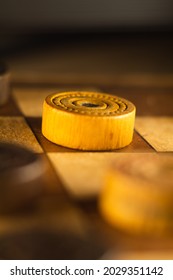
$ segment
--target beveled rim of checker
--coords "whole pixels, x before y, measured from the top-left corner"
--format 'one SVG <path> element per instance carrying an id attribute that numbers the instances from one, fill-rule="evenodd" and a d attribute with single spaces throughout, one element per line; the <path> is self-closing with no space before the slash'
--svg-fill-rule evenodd
<path id="1" fill-rule="evenodd" d="M 100 92 L 78 91 L 70 91 L 68 92 L 61 92 L 52 94 L 47 96 L 45 100 L 47 104 L 56 109 L 63 111 L 63 112 L 79 114 L 85 116 L 109 117 L 116 117 L 128 114 L 135 110 L 134 104 L 127 100 L 123 98 L 105 93 Z"/>

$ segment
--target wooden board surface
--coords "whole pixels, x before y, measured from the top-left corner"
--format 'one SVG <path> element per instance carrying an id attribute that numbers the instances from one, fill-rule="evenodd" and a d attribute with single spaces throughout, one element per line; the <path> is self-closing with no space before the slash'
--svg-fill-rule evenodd
<path id="1" fill-rule="evenodd" d="M 17 144 L 29 149 L 37 153 L 43 152 L 42 151 L 42 149 L 31 130 L 27 124 L 26 120 L 22 117 L 10 117 L 4 116 L 6 117 L 0 117 L 0 128 L 1 126 L 0 135 L 0 142 L 5 142 Z"/>
<path id="2" fill-rule="evenodd" d="M 59 89 L 56 87 L 46 88 L 21 86 L 12 88 L 12 97 L 5 106 L 0 108 L 1 122 L 0 128 L 1 132 L 1 141 L 7 140 L 9 142 L 14 141 L 25 146 L 36 152 L 38 152 L 45 156 L 45 160 L 50 168 L 47 174 L 47 186 L 44 193 L 55 196 L 55 200 L 63 199 L 65 201 L 70 199 L 70 207 L 77 207 L 78 211 L 82 213 L 86 220 L 84 227 L 94 228 L 94 235 L 101 239 L 102 243 L 107 247 L 106 251 L 110 253 L 104 257 L 111 258 L 130 258 L 134 256 L 139 252 L 139 258 L 148 256 L 148 249 L 152 252 L 151 257 L 155 256 L 155 249 L 159 250 L 161 256 L 165 257 L 165 253 L 168 258 L 172 256 L 172 252 L 169 247 L 173 247 L 173 241 L 170 237 L 169 241 L 162 238 L 152 241 L 143 237 L 134 237 L 111 227 L 100 215 L 97 205 L 97 198 L 104 182 L 104 177 L 111 162 L 122 157 L 128 157 L 128 154 L 141 153 L 145 153 L 147 158 L 147 153 L 156 153 L 157 151 L 154 145 L 158 144 L 158 134 L 155 139 L 154 129 L 155 123 L 159 133 L 165 130 L 165 126 L 169 125 L 172 126 L 172 116 L 161 117 L 161 122 L 157 122 L 155 116 L 150 117 L 137 115 L 134 136 L 132 143 L 127 147 L 119 150 L 115 150 L 107 152 L 83 152 L 56 145 L 47 140 L 41 133 L 41 110 L 44 97 L 52 91 Z M 159 138 L 165 144 L 160 146 L 160 151 L 165 152 L 166 145 L 166 152 L 171 151 L 171 146 L 167 145 L 170 134 L 170 127 L 164 134 L 163 132 Z M 152 129 L 148 132 L 148 136 L 152 137 L 152 142 L 146 138 L 146 128 L 141 125 L 147 123 L 148 130 L 150 126 L 150 120 Z M 147 116 L 147 109 L 145 112 L 145 104 L 139 102 L 138 113 L 144 111 Z M 169 98 L 168 103 L 172 102 L 172 95 L 168 94 Z M 43 208 L 47 210 L 49 206 L 45 203 Z M 120 244 L 117 252 L 116 247 L 117 241 Z M 8 220 L 4 229 L 8 230 Z M 29 228 L 33 226 L 33 222 L 30 222 Z M 144 239 L 147 245 L 143 247 Z M 141 94 L 141 99 L 146 95 Z M 157 100 L 157 95 L 152 94 Z M 63 224 L 63 217 L 60 222 Z M 30 219 L 35 219 L 35 216 Z M 153 105 L 155 108 L 155 101 Z"/>
<path id="3" fill-rule="evenodd" d="M 114 259 L 128 259 L 132 258 L 143 259 L 172 258 L 173 250 L 173 236 L 156 238 L 141 236 L 135 236 L 112 227 L 104 220 L 99 211 L 97 201 L 108 168 L 112 161 L 122 157 L 126 157 L 130 154 L 142 153 L 146 155 L 150 153 L 168 153 L 173 156 L 172 150 L 173 100 L 172 69 L 169 65 L 169 60 L 167 56 L 162 68 L 164 72 L 156 70 L 156 62 L 160 52 L 155 55 L 155 64 L 153 68 L 151 61 L 152 55 L 155 48 L 151 47 L 151 53 L 146 61 L 142 56 L 143 51 L 147 58 L 147 51 L 145 47 L 136 54 L 131 45 L 129 57 L 126 47 L 122 52 L 120 46 L 115 54 L 109 54 L 102 48 L 97 55 L 98 48 L 90 49 L 81 63 L 80 59 L 87 48 L 81 49 L 80 54 L 73 49 L 74 58 L 68 49 L 59 53 L 55 48 L 54 52 L 46 49 L 39 54 L 30 52 L 27 57 L 25 53 L 12 57 L 8 59 L 13 74 L 10 99 L 7 104 L 0 108 L 0 141 L 14 142 L 30 149 L 34 152 L 41 154 L 48 166 L 46 177 L 46 186 L 43 197 L 38 198 L 36 206 L 29 215 L 28 224 L 24 222 L 28 214 L 24 212 L 8 217 L 0 217 L 0 239 L 2 233 L 6 233 L 20 231 L 24 228 L 30 229 L 37 226 L 46 228 L 57 224 L 56 230 L 64 229 L 68 232 L 76 232 L 78 236 L 92 236 L 99 242 L 100 246 L 104 245 L 104 252 L 103 257 Z M 75 89 L 107 92 L 127 99 L 133 102 L 137 108 L 137 115 L 133 140 L 129 146 L 122 149 L 105 152 L 83 152 L 56 145 L 47 140 L 41 133 L 42 111 L 42 106 L 44 99 L 48 94 L 64 90 L 75 90 Z M 125 53 L 125 56 L 121 71 L 117 70 Z M 94 65 L 98 67 L 92 68 L 91 56 L 93 60 L 96 53 Z M 132 72 L 134 57 L 136 73 Z M 126 59 L 128 60 L 128 72 L 125 71 Z M 106 60 L 108 64 L 103 72 L 103 65 Z M 141 69 L 145 69 L 147 73 L 139 71 Z M 142 62 L 136 60 L 141 56 Z M 104 52 L 104 60 L 100 60 Z M 113 65 L 117 58 L 117 66 Z M 46 222 L 43 221 L 46 214 Z M 111 47 L 112 53 L 115 48 Z M 74 71 L 74 64 L 77 60 Z"/>
<path id="4" fill-rule="evenodd" d="M 135 128 L 143 137 L 156 151 L 161 152 L 168 152 L 172 151 L 173 153 L 173 117 L 138 117 L 136 120 Z"/>

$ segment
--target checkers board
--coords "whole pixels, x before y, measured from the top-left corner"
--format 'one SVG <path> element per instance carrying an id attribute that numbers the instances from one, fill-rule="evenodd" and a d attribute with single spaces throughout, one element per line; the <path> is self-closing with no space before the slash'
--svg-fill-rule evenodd
<path id="1" fill-rule="evenodd" d="M 98 205 L 99 195 L 103 186 L 105 175 L 109 168 L 109 164 L 122 158 L 126 161 L 130 154 L 142 155 L 147 158 L 148 154 L 166 154 L 173 158 L 173 87 L 159 87 L 121 86 L 102 82 L 90 83 L 85 80 L 78 83 L 68 80 L 67 85 L 64 81 L 59 83 L 55 79 L 49 83 L 40 82 L 40 77 L 37 82 L 32 76 L 30 82 L 24 77 L 28 74 L 22 75 L 23 68 L 17 69 L 12 60 L 12 76 L 10 97 L 7 103 L 0 107 L 0 143 L 5 142 L 16 144 L 28 149 L 42 158 L 46 166 L 44 187 L 40 196 L 36 199 L 31 207 L 6 215 L 0 215 L 0 257 L 6 259 L 24 258 L 67 259 L 88 259 L 92 258 L 119 259 L 173 259 L 173 235 L 166 236 L 152 234 L 148 236 L 142 234 L 137 235 L 112 226 L 101 215 Z M 134 134 L 132 143 L 126 147 L 121 149 L 108 151 L 81 151 L 60 146 L 50 142 L 43 136 L 41 130 L 43 100 L 50 94 L 65 91 L 77 91 L 104 92 L 125 98 L 134 103 L 137 108 Z M 15 244 L 20 244 L 19 239 L 27 249 L 24 254 Z M 70 253 L 68 248 L 77 251 L 77 255 Z M 54 243 L 59 254 L 55 254 L 53 249 Z M 46 254 L 41 250 L 41 246 L 45 247 Z M 39 244 L 38 239 L 43 239 Z M 64 246 L 57 245 L 64 243 Z M 28 67 L 24 67 L 25 72 Z M 20 73 L 22 78 L 18 78 Z M 40 250 L 40 254 L 35 253 Z M 16 255 L 15 250 L 19 251 Z"/>

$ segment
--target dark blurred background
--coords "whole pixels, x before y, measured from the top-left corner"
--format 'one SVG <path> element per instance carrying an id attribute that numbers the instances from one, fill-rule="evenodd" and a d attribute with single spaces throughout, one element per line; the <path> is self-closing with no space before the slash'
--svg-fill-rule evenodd
<path id="1" fill-rule="evenodd" d="M 29 74 L 38 72 L 41 69 L 36 67 L 36 59 L 42 51 L 42 57 L 45 57 L 45 49 L 52 56 L 45 58 L 45 65 L 41 65 L 42 70 L 45 67 L 48 73 L 68 73 L 67 79 L 64 78 L 65 83 L 71 82 L 78 83 L 78 80 L 68 79 L 69 75 L 75 76 L 75 73 L 84 71 L 91 75 L 95 74 L 95 80 L 89 78 L 82 81 L 92 84 L 98 84 L 97 74 L 100 76 L 108 77 L 106 84 L 114 79 L 109 77 L 117 75 L 135 74 L 140 73 L 145 77 L 149 75 L 150 84 L 153 84 L 150 79 L 155 79 L 155 74 L 168 75 L 166 79 L 168 79 L 167 85 L 172 86 L 172 78 L 173 68 L 172 61 L 173 39 L 173 1 L 169 0 L 120 0 L 89 0 L 85 1 L 79 0 L 53 0 L 45 1 L 37 0 L 33 1 L 19 0 L 8 0 L 1 1 L 0 14 L 0 53 L 1 59 L 6 59 L 14 73 L 13 77 L 15 82 L 19 82 L 19 76 L 22 77 L 18 64 L 22 67 L 23 59 L 22 55 L 29 55 L 28 51 L 31 51 L 36 55 L 24 62 L 28 65 Z M 42 78 L 39 82 L 44 82 L 46 78 Z M 35 63 L 29 66 L 32 59 Z M 137 80 L 134 76 L 130 81 Z M 19 55 L 16 61 L 14 55 Z M 157 81 L 161 81 L 159 76 L 157 76 Z M 36 80 L 29 78 L 32 82 Z M 26 81 L 26 74 L 23 80 Z M 59 62 L 61 67 L 58 69 Z M 143 83 L 144 79 L 139 83 Z"/>
<path id="2" fill-rule="evenodd" d="M 38 0 L 34 1 L 18 0 L 6 0 L 1 3 L 0 18 L 0 24 L 2 32 L 26 32 L 49 31 L 47 32 L 58 31 L 64 29 L 70 29 L 74 31 L 78 29 L 84 30 L 84 28 L 93 28 L 97 29 L 106 28 L 115 28 L 117 29 L 122 28 L 126 29 L 137 28 L 164 27 L 172 26 L 173 22 L 173 4 L 171 0 L 130 0 L 132 1 L 124 0 L 119 1 L 117 0 L 90 0 L 86 1 L 78 0 Z"/>
<path id="3" fill-rule="evenodd" d="M 77 0 L 38 0 L 34 1 L 18 0 L 7 0 L 5 1 L 1 1 L 0 16 L 0 32 L 1 36 L 0 45 L 1 48 L 13 47 L 16 43 L 21 43 L 28 39 L 38 41 L 44 35 L 49 35 L 49 39 L 57 40 L 58 35 L 61 35 L 61 40 L 64 33 L 76 34 L 77 33 L 81 35 L 83 33 L 88 34 L 97 33 L 108 34 L 130 32 L 171 32 L 173 28 L 173 2 L 170 0 L 130 0 L 132 1 L 124 0 L 89 0 L 85 1 Z"/>

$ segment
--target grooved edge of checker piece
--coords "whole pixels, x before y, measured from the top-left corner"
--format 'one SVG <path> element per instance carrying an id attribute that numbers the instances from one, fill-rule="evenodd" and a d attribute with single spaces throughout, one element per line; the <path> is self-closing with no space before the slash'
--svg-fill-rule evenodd
<path id="1" fill-rule="evenodd" d="M 42 131 L 43 135 L 49 140 L 59 145 L 81 150 L 105 150 L 118 149 L 126 146 L 132 142 L 135 117 L 135 106 L 130 102 L 122 98 L 115 96 L 103 93 L 73 91 L 75 92 L 65 92 L 49 95 L 45 100 L 43 106 Z"/>
<path id="2" fill-rule="evenodd" d="M 6 143 L 1 143 L 0 146 L 0 209 L 0 213 L 10 213 L 20 209 L 26 206 L 29 206 L 31 202 L 41 194 L 44 182 L 44 173 L 46 170 L 45 164 L 40 156 L 20 146 L 15 145 Z"/>
<path id="3" fill-rule="evenodd" d="M 0 63 L 0 106 L 5 104 L 7 102 L 9 95 L 10 79 L 10 74 L 6 66 L 2 63 Z"/>
<path id="4" fill-rule="evenodd" d="M 105 179 L 105 183 L 99 198 L 99 209 L 105 219 L 111 224 L 116 227 L 134 234 L 155 235 L 165 235 L 165 236 L 173 234 L 173 158 L 171 155 L 157 154 L 130 154 L 113 163 Z"/>

